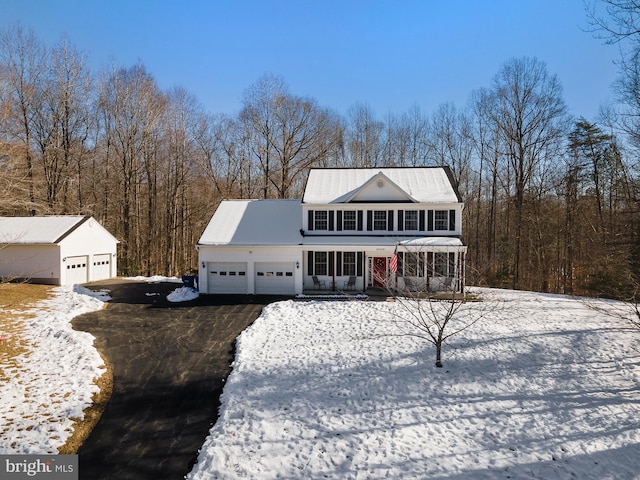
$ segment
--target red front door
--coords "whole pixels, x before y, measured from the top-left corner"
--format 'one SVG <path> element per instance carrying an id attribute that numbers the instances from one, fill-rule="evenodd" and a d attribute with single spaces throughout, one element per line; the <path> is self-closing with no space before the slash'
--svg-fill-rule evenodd
<path id="1" fill-rule="evenodd" d="M 373 257 L 373 286 L 376 287 L 384 288 L 386 283 L 387 269 L 387 257 Z"/>

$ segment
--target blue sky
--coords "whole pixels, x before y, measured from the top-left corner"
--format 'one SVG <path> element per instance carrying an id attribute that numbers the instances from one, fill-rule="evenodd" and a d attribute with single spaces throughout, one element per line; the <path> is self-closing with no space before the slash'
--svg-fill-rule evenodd
<path id="1" fill-rule="evenodd" d="M 453 102 L 458 108 L 465 105 L 473 89 L 488 87 L 502 64 L 512 57 L 531 56 L 544 61 L 549 71 L 559 76 L 570 113 L 595 121 L 599 107 L 613 98 L 611 86 L 616 77 L 617 47 L 604 45 L 585 30 L 587 21 L 582 0 L 505 0 L 343 1 L 327 0 L 199 1 L 51 0 L 0 0 L 0 28 L 19 22 L 32 29 L 42 41 L 51 47 L 65 33 L 77 48 L 88 54 L 92 71 L 114 63 L 128 67 L 140 61 L 164 89 L 178 85 L 193 93 L 209 112 L 233 114 L 240 110 L 242 92 L 266 72 L 284 77 L 294 95 L 315 97 L 319 104 L 343 114 L 355 103 L 367 103 L 381 120 L 389 113 L 401 114 L 415 104 L 428 114 L 444 102 Z"/>

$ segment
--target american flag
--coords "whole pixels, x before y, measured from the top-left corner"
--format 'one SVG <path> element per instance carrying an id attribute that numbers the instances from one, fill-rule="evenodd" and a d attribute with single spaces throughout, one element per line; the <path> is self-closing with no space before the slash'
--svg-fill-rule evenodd
<path id="1" fill-rule="evenodd" d="M 397 252 L 397 245 L 391 258 L 391 259 L 389 267 L 392 272 L 397 272 L 398 261 Z"/>

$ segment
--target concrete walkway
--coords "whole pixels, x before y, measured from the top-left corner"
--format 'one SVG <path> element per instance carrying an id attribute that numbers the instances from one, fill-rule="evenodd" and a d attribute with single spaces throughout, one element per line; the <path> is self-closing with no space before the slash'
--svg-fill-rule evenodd
<path id="1" fill-rule="evenodd" d="M 180 284 L 116 281 L 104 281 L 86 285 L 93 290 L 109 289 L 113 298 L 106 309 L 77 317 L 73 322 L 74 328 L 89 332 L 96 337 L 96 346 L 112 365 L 114 377 L 113 394 L 98 424 L 78 453 L 80 478 L 88 480 L 131 480 L 181 479 L 190 471 L 211 426 L 217 418 L 220 395 L 234 355 L 235 338 L 258 317 L 264 305 L 281 298 L 252 296 L 205 296 L 191 302 L 172 304 L 165 297 Z"/>

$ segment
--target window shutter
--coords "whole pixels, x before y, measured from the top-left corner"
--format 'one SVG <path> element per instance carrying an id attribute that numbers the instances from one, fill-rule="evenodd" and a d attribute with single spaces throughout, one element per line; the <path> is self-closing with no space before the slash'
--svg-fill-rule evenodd
<path id="1" fill-rule="evenodd" d="M 363 231 L 363 212 L 362 210 L 358 210 L 357 213 L 357 230 L 359 231 Z"/>
<path id="2" fill-rule="evenodd" d="M 341 210 L 338 210 L 337 213 L 337 221 L 336 230 L 338 231 L 342 231 L 343 225 L 343 214 Z"/>
<path id="3" fill-rule="evenodd" d="M 394 212 L 393 210 L 389 210 L 388 213 L 387 224 L 388 222 L 388 231 L 393 231 L 394 229 Z"/>
<path id="4" fill-rule="evenodd" d="M 450 231 L 454 231 L 456 228 L 456 211 L 452 209 L 449 214 L 449 229 Z"/>
<path id="5" fill-rule="evenodd" d="M 334 274 L 334 252 L 328 252 L 328 274 L 329 276 L 333 276 Z"/>
<path id="6" fill-rule="evenodd" d="M 373 229 L 373 213 L 371 210 L 367 210 L 367 231 L 372 231 Z"/>
<path id="7" fill-rule="evenodd" d="M 308 213 L 308 229 L 309 231 L 313 231 L 314 229 L 314 214 L 313 210 L 309 210 Z"/>
<path id="8" fill-rule="evenodd" d="M 403 220 L 404 215 L 404 211 L 402 210 L 398 210 L 398 214 L 397 229 L 399 231 L 403 231 L 404 229 L 404 224 L 403 226 L 404 218 Z"/>
<path id="9" fill-rule="evenodd" d="M 428 231 L 433 231 L 434 229 L 434 211 L 432 210 L 428 210 Z"/>
<path id="10" fill-rule="evenodd" d="M 342 252 L 336 252 L 336 276 L 341 276 L 342 274 Z"/>
<path id="11" fill-rule="evenodd" d="M 424 210 L 420 210 L 419 213 L 419 231 L 425 231 L 425 212 Z"/>
<path id="12" fill-rule="evenodd" d="M 362 278 L 363 274 L 363 261 L 364 255 L 363 257 L 363 252 L 357 252 L 357 261 L 356 259 L 357 264 L 356 269 L 357 267 L 357 276 Z"/>
<path id="13" fill-rule="evenodd" d="M 308 251 L 308 273 L 310 276 L 315 275 L 314 270 L 314 252 L 312 251 Z"/>
<path id="14" fill-rule="evenodd" d="M 330 231 L 334 231 L 335 228 L 334 223 L 334 211 L 329 211 L 328 214 L 328 230 Z"/>
<path id="15" fill-rule="evenodd" d="M 404 252 L 398 252 L 397 255 L 397 271 L 398 275 L 403 276 L 404 274 L 404 269 L 403 265 L 404 259 Z"/>

